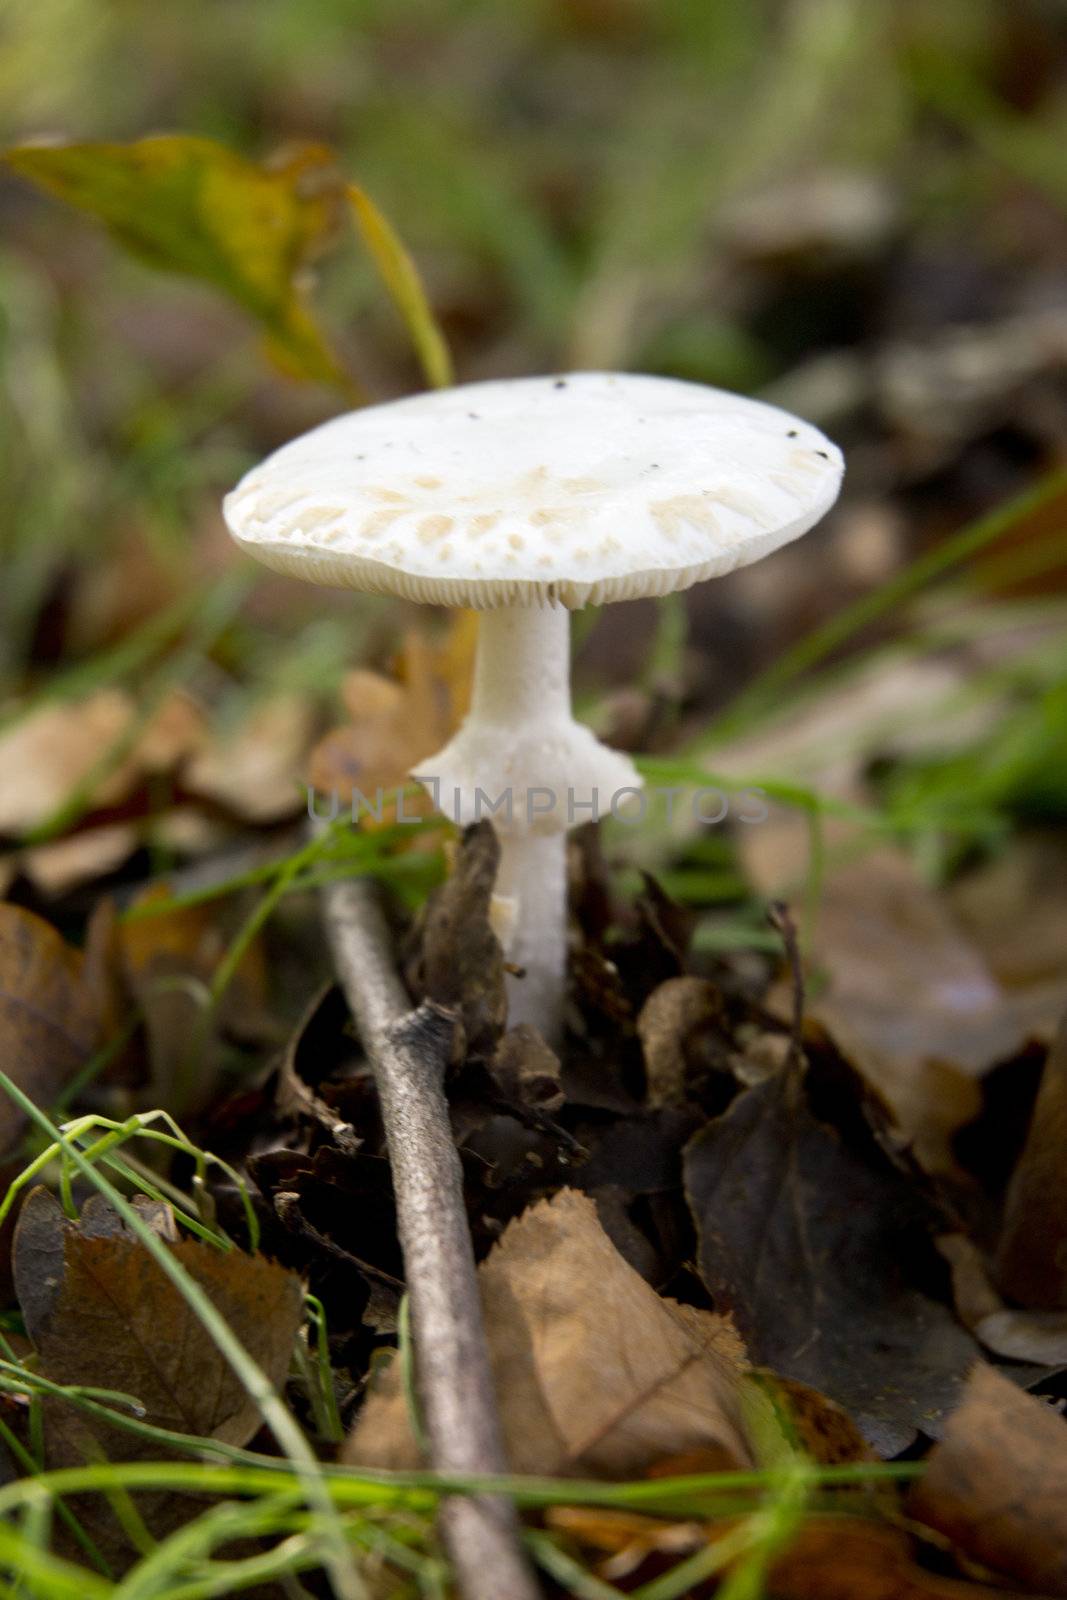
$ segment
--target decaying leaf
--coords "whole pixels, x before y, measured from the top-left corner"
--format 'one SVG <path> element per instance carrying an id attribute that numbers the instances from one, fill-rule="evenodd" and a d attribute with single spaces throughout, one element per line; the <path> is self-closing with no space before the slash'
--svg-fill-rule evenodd
<path id="1" fill-rule="evenodd" d="M 515 1470 L 550 1474 L 580 1472 L 620 1476 L 642 1471 L 660 1457 L 688 1448 L 708 1448 L 722 1468 L 750 1462 L 739 1405 L 745 1364 L 740 1343 L 729 1320 L 663 1299 L 621 1258 L 599 1224 L 593 1202 L 572 1190 L 562 1190 L 550 1201 L 537 1203 L 511 1224 L 479 1272 L 494 1377 L 509 1456 Z M 349 1462 L 398 1468 L 418 1463 L 397 1364 L 393 1361 L 369 1397 L 345 1452 Z"/>
<path id="2" fill-rule="evenodd" d="M 747 1090 L 691 1140 L 685 1154 L 686 1187 L 698 1231 L 700 1271 L 716 1302 L 732 1312 L 754 1360 L 826 1393 L 853 1417 L 870 1443 L 882 1454 L 895 1455 L 913 1440 L 918 1429 L 936 1434 L 942 1414 L 951 1407 L 978 1348 L 947 1307 L 923 1290 L 936 1260 L 930 1237 L 938 1216 L 912 1179 L 891 1163 L 872 1137 L 851 1126 L 849 1138 L 813 1115 L 799 1074 L 783 1072 Z"/>
<path id="3" fill-rule="evenodd" d="M 16 1232 L 14 1255 L 15 1284 L 44 1374 L 57 1383 L 103 1387 L 135 1396 L 144 1407 L 147 1420 L 161 1427 L 244 1445 L 260 1426 L 259 1409 L 191 1309 L 137 1237 L 120 1224 L 105 1226 L 100 1214 L 90 1215 L 87 1226 L 71 1223 L 48 1191 L 38 1188 L 27 1198 Z M 224 1251 L 198 1241 L 182 1240 L 170 1246 L 179 1261 L 206 1292 L 276 1387 L 284 1383 L 304 1304 L 299 1279 L 264 1257 Z M 105 1426 L 108 1455 L 125 1459 L 159 1452 L 158 1444 Z"/>
<path id="4" fill-rule="evenodd" d="M 466 829 L 447 881 L 433 894 L 423 913 L 421 944 L 414 981 L 426 998 L 460 1015 L 468 1053 L 491 1057 L 506 1020 L 503 951 L 488 919 L 501 846 L 490 822 L 484 820 Z"/>
<path id="5" fill-rule="evenodd" d="M 505 1098 L 514 1104 L 533 1108 L 541 1112 L 550 1113 L 559 1109 L 565 1099 L 560 1080 L 560 1060 L 534 1027 L 522 1022 L 503 1036 L 497 1048 L 491 1067 L 492 1076 Z"/>
<path id="6" fill-rule="evenodd" d="M 938 1248 L 951 1267 L 954 1300 L 959 1317 L 986 1349 L 1008 1360 L 1051 1366 L 1067 1365 L 1067 1311 L 1049 1310 L 1022 1310 L 1008 1307 L 992 1282 L 986 1259 L 974 1242 L 961 1233 L 938 1239 Z"/>
<path id="7" fill-rule="evenodd" d="M 344 188 L 328 149 L 311 143 L 296 147 L 269 165 L 258 165 L 205 138 L 162 134 L 134 142 L 24 145 L 6 151 L 6 161 L 19 173 L 102 222 L 123 246 L 150 265 L 204 281 L 224 294 L 262 325 L 272 354 L 291 374 L 339 386 L 354 394 L 354 386 L 313 321 L 303 298 L 303 274 L 337 229 Z"/>
<path id="8" fill-rule="evenodd" d="M 908 1508 L 913 1516 L 939 1530 L 970 1556 L 1044 1596 L 1067 1596 L 1067 1422 L 1044 1402 L 1025 1393 L 992 1368 L 980 1363 L 970 1375 L 960 1406 L 949 1419 L 944 1436 L 931 1455 L 925 1473 L 911 1491 Z"/>
<path id="9" fill-rule="evenodd" d="M 661 983 L 648 998 L 638 1018 L 637 1027 L 644 1055 L 647 1084 L 647 1099 L 652 1106 L 684 1104 L 686 1097 L 687 1070 L 702 1065 L 699 1046 L 721 1025 L 723 1016 L 722 999 L 714 984 L 704 978 L 681 976 Z"/>
<path id="10" fill-rule="evenodd" d="M 1026 1142 L 1006 1194 L 1002 1229 L 996 1256 L 995 1275 L 1002 1290 L 1022 1306 L 1067 1312 L 1067 1165 L 1063 1156 L 1067 1145 L 1067 1022 L 1065 1018 L 1045 1064 Z"/>
<path id="11" fill-rule="evenodd" d="M 4 902 L 0 906 L 0 1060 L 9 1076 L 39 1104 L 49 1106 L 61 1089 L 87 1062 L 104 1040 L 114 1001 L 101 948 L 109 933 L 98 919 L 96 937 L 91 939 L 88 954 L 72 949 L 51 925 L 27 910 Z M 24 1126 L 24 1115 L 5 1097 L 0 1097 L 0 1154 L 12 1154 Z"/>

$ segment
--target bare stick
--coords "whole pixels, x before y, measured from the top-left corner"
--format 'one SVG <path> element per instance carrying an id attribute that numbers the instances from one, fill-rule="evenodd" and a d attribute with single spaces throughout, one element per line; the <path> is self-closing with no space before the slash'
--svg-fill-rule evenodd
<path id="1" fill-rule="evenodd" d="M 474 1473 L 506 1472 L 507 1465 L 494 1398 L 473 1254 L 463 1198 L 461 1164 L 452 1136 L 443 1079 L 452 1037 L 451 1017 L 430 1002 L 412 1010 L 391 958 L 389 936 L 371 884 L 357 880 L 333 884 L 324 891 L 326 924 L 335 965 L 375 1075 L 389 1153 L 411 1311 L 418 1391 L 435 1470 Z M 517 1521 L 512 1505 L 503 1499 L 454 1497 L 442 1506 L 442 1531 L 464 1600 L 537 1600 L 539 1589 L 521 1554 Z"/>

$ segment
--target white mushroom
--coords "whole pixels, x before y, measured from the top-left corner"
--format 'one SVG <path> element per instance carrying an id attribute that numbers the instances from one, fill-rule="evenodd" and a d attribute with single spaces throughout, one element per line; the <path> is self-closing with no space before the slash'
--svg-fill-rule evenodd
<path id="1" fill-rule="evenodd" d="M 568 611 L 583 605 L 666 594 L 751 563 L 807 531 L 834 502 L 843 472 L 841 454 L 819 431 L 774 407 L 696 384 L 647 376 L 582 373 L 564 377 L 499 380 L 428 393 L 341 416 L 280 449 L 245 477 L 225 502 L 225 516 L 236 541 L 267 566 L 311 581 L 482 610 L 471 712 L 456 736 L 417 774 L 444 810 L 464 824 L 490 815 L 501 840 L 498 923 L 509 939 L 509 957 L 525 974 L 509 984 L 510 1019 L 535 1023 L 549 1039 L 560 1030 L 565 960 L 565 833 L 641 782 L 629 758 L 604 746 L 570 714 Z"/>

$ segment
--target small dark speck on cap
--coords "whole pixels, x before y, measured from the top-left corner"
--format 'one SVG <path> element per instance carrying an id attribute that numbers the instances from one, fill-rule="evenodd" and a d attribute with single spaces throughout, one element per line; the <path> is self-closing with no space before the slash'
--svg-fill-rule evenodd
<path id="1" fill-rule="evenodd" d="M 563 389 L 567 387 L 567 379 L 559 378 L 554 381 L 553 387 L 557 389 Z"/>
<path id="2" fill-rule="evenodd" d="M 659 470 L 660 464 L 658 463 L 650 463 L 650 470 Z"/>
<path id="3" fill-rule="evenodd" d="M 479 414 L 472 411 L 473 412 L 468 412 L 468 417 L 472 420 L 480 420 Z"/>
<path id="4" fill-rule="evenodd" d="M 799 430 L 795 429 L 789 429 L 786 437 L 793 438 L 797 438 L 799 435 Z"/>
<path id="5" fill-rule="evenodd" d="M 827 452 L 822 450 L 817 450 L 813 453 L 825 460 L 829 460 L 829 456 Z"/>

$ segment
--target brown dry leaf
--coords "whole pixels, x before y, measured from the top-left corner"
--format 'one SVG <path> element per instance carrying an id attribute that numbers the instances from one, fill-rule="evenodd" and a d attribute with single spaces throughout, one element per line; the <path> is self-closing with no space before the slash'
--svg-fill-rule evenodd
<path id="1" fill-rule="evenodd" d="M 505 1024 L 507 1011 L 503 951 L 490 922 L 490 911 L 500 852 L 499 838 L 486 819 L 466 829 L 448 878 L 431 896 L 423 911 L 416 983 L 421 993 L 436 1004 L 456 1012 L 461 1022 L 467 1051 L 482 1057 L 492 1057 Z"/>
<path id="2" fill-rule="evenodd" d="M 964 1235 L 957 1233 L 938 1239 L 938 1248 L 950 1265 L 955 1306 L 961 1321 L 988 1350 L 1009 1360 L 1052 1366 L 1067 1365 L 1067 1312 L 1054 1310 L 1020 1310 L 1008 1308 L 992 1282 L 986 1261 L 978 1247 Z"/>
<path id="3" fill-rule="evenodd" d="M 913 1541 L 905 1530 L 869 1516 L 816 1515 L 805 1518 L 783 1553 L 773 1561 L 762 1591 L 778 1600 L 1020 1600 L 1009 1591 L 943 1577 L 919 1567 L 913 1556 Z M 600 1555 L 599 1576 L 616 1584 L 638 1573 L 645 1563 L 654 1561 L 657 1571 L 734 1532 L 739 1524 L 728 1518 L 713 1524 L 675 1523 L 631 1512 L 561 1506 L 548 1509 L 545 1523 L 579 1543 L 587 1553 Z M 712 1593 L 711 1584 L 692 1593 Z"/>
<path id="4" fill-rule="evenodd" d="M 82 884 L 90 882 L 117 870 L 137 849 L 139 841 L 138 829 L 134 824 L 119 822 L 83 830 L 21 852 L 18 858 L 18 865 L 29 881 L 46 896 L 59 896 Z"/>
<path id="5" fill-rule="evenodd" d="M 0 904 L 0 1061 L 8 1075 L 39 1104 L 47 1107 L 104 1041 L 114 1005 L 106 977 L 93 949 L 93 959 L 69 946 L 49 923 L 21 907 L 5 903 Z M 11 1154 L 18 1142 L 26 1119 L 6 1097 L 0 1097 L 0 1153 Z"/>
<path id="6" fill-rule="evenodd" d="M 925 1473 L 908 1496 L 910 1514 L 946 1535 L 970 1557 L 1047 1596 L 1067 1596 L 1067 1422 L 1045 1403 L 1023 1392 L 994 1369 L 982 1363 L 971 1372 L 962 1402 L 950 1419 L 943 1438 L 930 1455 Z"/>
<path id="7" fill-rule="evenodd" d="M 827 1028 L 843 1051 L 886 1098 L 901 1130 L 928 1171 L 953 1171 L 951 1139 L 980 1110 L 981 1096 L 974 1079 L 1013 1052 L 1026 1036 L 984 960 L 956 926 L 945 903 L 923 883 L 909 857 L 887 848 L 865 854 L 860 860 L 829 873 L 820 902 L 811 955 L 827 985 L 810 1004 L 809 1013 Z M 783 992 L 778 1008 L 786 1016 L 790 997 Z"/>
<path id="8" fill-rule="evenodd" d="M 75 704 L 45 704 L 0 735 L 0 833 L 17 837 L 49 817 L 76 787 L 88 778 L 102 753 L 122 735 L 133 712 L 133 703 L 123 691 L 105 688 Z M 122 788 L 115 773 L 99 788 L 97 798 L 101 804 L 121 798 Z"/>
<path id="9" fill-rule="evenodd" d="M 1023 1306 L 1055 1311 L 1067 1310 L 1067 1167 L 1063 1158 L 1067 1143 L 1067 1022 L 1065 1018 L 1045 1064 L 1025 1145 L 1007 1190 L 1001 1234 L 996 1255 L 995 1276 L 1003 1292 Z"/>
<path id="10" fill-rule="evenodd" d="M 68 1220 L 47 1189 L 33 1190 L 21 1214 L 14 1245 L 15 1283 L 43 1373 L 56 1383 L 105 1387 L 138 1397 L 148 1421 L 159 1426 L 244 1446 L 261 1425 L 258 1407 L 189 1306 L 140 1241 L 123 1226 L 78 1225 Z M 171 1246 L 174 1256 L 204 1290 L 277 1389 L 283 1385 L 303 1311 L 303 1294 L 298 1278 L 267 1258 L 219 1249 L 199 1241 L 182 1240 Z M 124 1459 L 159 1453 L 159 1444 L 105 1426 L 108 1455 Z"/>
<path id="11" fill-rule="evenodd" d="M 309 779 L 314 790 L 328 797 L 336 792 L 342 805 L 349 805 L 356 791 L 373 807 L 379 787 L 385 795 L 406 783 L 423 760 L 442 747 L 461 720 L 467 706 L 475 636 L 471 613 L 458 612 L 443 643 L 435 646 L 415 631 L 405 637 L 398 680 L 362 669 L 349 673 L 341 692 L 351 723 L 330 731 L 312 752 Z M 428 799 L 407 803 L 411 814 L 432 812 Z M 384 814 L 392 820 L 391 806 Z"/>
<path id="12" fill-rule="evenodd" d="M 708 1448 L 723 1469 L 751 1464 L 739 1409 L 745 1369 L 742 1348 L 730 1320 L 663 1299 L 622 1259 L 600 1225 L 593 1202 L 573 1190 L 562 1190 L 550 1201 L 540 1201 L 511 1223 L 479 1272 L 494 1377 L 510 1462 L 516 1471 L 624 1476 L 639 1472 L 664 1456 L 684 1449 Z M 397 1468 L 417 1465 L 418 1455 L 411 1433 L 398 1364 L 394 1361 L 370 1396 L 345 1451 L 352 1464 Z"/>
<path id="13" fill-rule="evenodd" d="M 547 1114 L 558 1111 L 566 1098 L 561 1082 L 561 1062 L 533 1025 L 522 1023 L 507 1032 L 498 1044 L 490 1069 L 494 1080 L 505 1098 L 515 1104 L 530 1107 Z"/>
<path id="14" fill-rule="evenodd" d="M 760 1371 L 753 1375 L 758 1389 L 772 1401 L 776 1415 L 784 1419 L 784 1430 L 788 1435 L 788 1443 L 819 1464 L 827 1465 L 876 1460 L 875 1455 L 846 1411 L 819 1391 L 804 1383 L 765 1371 Z"/>
<path id="15" fill-rule="evenodd" d="M 259 703 L 232 735 L 214 733 L 186 766 L 183 776 L 184 787 L 193 795 L 215 803 L 243 820 L 258 824 L 277 823 L 304 808 L 302 780 L 313 733 L 314 713 L 310 701 L 303 695 L 285 691 Z"/>
<path id="16" fill-rule="evenodd" d="M 82 784 L 90 783 L 103 756 L 130 736 L 138 714 L 136 703 L 125 691 L 108 687 L 74 703 L 46 704 L 14 723 L 0 738 L 0 833 L 17 836 L 46 821 Z M 203 718 L 194 703 L 182 692 L 170 694 L 133 738 L 133 745 L 92 784 L 89 809 L 118 804 L 134 792 L 146 777 L 175 768 L 197 748 L 203 737 Z"/>
<path id="17" fill-rule="evenodd" d="M 715 985 L 706 979 L 690 976 L 667 979 L 653 991 L 639 1014 L 637 1028 L 644 1055 L 647 1085 L 646 1098 L 653 1107 L 685 1104 L 687 1073 L 702 1040 L 721 1026 L 723 1019 L 722 998 Z"/>

